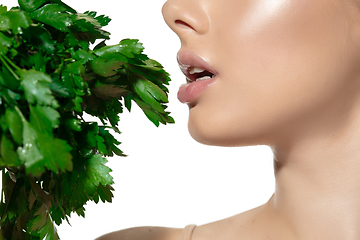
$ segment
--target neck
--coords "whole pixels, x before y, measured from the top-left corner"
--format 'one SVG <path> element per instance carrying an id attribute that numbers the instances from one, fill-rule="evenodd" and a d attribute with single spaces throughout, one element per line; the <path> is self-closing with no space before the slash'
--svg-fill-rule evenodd
<path id="1" fill-rule="evenodd" d="M 273 147 L 275 163 L 276 189 L 274 195 L 268 203 L 274 214 L 287 223 L 289 228 L 293 233 L 296 239 L 303 240 L 319 240 L 323 239 L 330 240 L 334 239 L 355 240 L 360 239 L 360 134 L 353 129 L 360 129 L 360 124 L 348 124 L 346 129 L 329 131 L 325 134 L 305 138 L 285 147 Z"/>

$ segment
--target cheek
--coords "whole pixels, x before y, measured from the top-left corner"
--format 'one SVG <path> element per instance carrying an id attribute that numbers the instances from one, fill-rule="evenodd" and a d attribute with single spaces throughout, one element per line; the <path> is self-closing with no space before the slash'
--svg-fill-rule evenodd
<path id="1" fill-rule="evenodd" d="M 311 1 L 298 1 L 299 4 L 293 6 L 296 10 L 291 8 L 279 10 L 275 16 L 256 18 L 260 13 L 249 14 L 249 21 L 243 18 L 233 22 L 238 24 L 228 26 L 237 31 L 230 31 L 223 28 L 213 35 L 213 45 L 209 47 L 214 54 L 212 58 L 217 59 L 216 64 L 220 70 L 218 82 L 201 97 L 196 107 L 190 110 L 189 129 L 192 136 L 197 140 L 206 144 L 231 146 L 238 145 L 265 144 L 270 135 L 284 126 L 295 122 L 299 119 L 324 109 L 332 103 L 342 92 L 346 92 L 349 85 L 344 79 L 349 79 L 353 71 L 349 71 L 353 62 L 351 50 L 347 48 L 346 37 L 347 26 L 343 21 L 339 21 L 336 15 L 319 4 L 305 5 Z"/>

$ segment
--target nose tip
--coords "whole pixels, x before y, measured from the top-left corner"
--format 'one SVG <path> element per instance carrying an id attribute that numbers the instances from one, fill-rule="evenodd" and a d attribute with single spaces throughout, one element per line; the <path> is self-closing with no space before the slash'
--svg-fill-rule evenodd
<path id="1" fill-rule="evenodd" d="M 194 32 L 198 34 L 204 34 L 209 31 L 210 26 L 210 22 L 208 17 L 206 13 L 199 3 L 199 1 L 187 0 L 168 0 L 163 6 L 162 10 L 163 16 L 165 21 L 172 30 L 181 37 L 184 32 L 190 31 Z"/>

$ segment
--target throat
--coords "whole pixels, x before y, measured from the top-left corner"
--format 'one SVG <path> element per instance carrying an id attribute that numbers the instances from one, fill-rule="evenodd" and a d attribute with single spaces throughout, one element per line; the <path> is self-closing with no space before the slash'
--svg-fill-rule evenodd
<path id="1" fill-rule="evenodd" d="M 289 228 L 294 232 L 299 240 L 317 239 L 318 240 L 335 240 L 339 239 L 354 240 L 360 239 L 360 189 L 359 166 L 352 165 L 350 160 L 346 163 L 338 160 L 333 162 L 329 159 L 326 161 L 312 159 L 312 161 L 286 161 L 277 166 L 276 174 L 276 189 L 273 197 L 269 200 L 268 204 L 272 209 L 274 214 L 290 225 Z M 359 161 L 356 165 L 360 165 Z"/>

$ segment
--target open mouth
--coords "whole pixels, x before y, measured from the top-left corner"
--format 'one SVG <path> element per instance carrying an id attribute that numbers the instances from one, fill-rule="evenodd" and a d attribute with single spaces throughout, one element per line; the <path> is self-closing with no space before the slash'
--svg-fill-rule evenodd
<path id="1" fill-rule="evenodd" d="M 177 58 L 181 72 L 185 75 L 187 83 L 180 86 L 178 93 L 178 98 L 180 102 L 185 103 L 190 103 L 197 99 L 209 86 L 215 83 L 216 79 L 219 75 L 209 62 L 200 56 L 191 52 L 192 51 L 182 49 L 178 53 Z"/>
<path id="2" fill-rule="evenodd" d="M 205 69 L 199 67 L 193 66 L 187 69 L 186 74 L 185 74 L 189 83 L 197 81 L 205 80 L 213 78 L 216 76 L 215 74 Z"/>
<path id="3" fill-rule="evenodd" d="M 186 80 L 188 84 L 195 82 L 204 80 L 208 80 L 216 77 L 218 74 L 214 68 L 205 60 L 201 57 L 187 50 L 180 50 L 178 53 L 177 58 L 179 65 L 180 68 L 183 73 L 186 77 Z"/>

